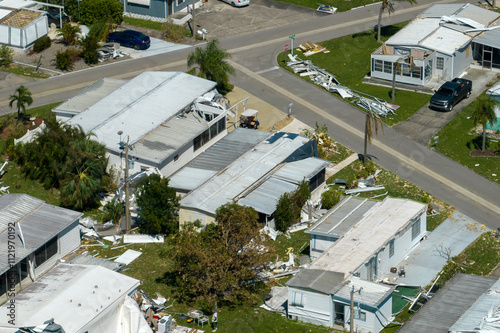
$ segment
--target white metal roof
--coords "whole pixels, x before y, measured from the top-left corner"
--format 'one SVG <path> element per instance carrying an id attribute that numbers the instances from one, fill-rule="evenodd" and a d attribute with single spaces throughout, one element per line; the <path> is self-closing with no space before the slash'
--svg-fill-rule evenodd
<path id="1" fill-rule="evenodd" d="M 392 239 L 397 232 L 402 229 L 419 213 L 425 209 L 426 205 L 406 199 L 392 198 L 385 198 L 383 201 L 374 206 L 365 214 L 363 219 L 349 230 L 326 251 L 311 264 L 310 268 L 315 269 L 320 269 L 341 272 L 348 276 L 370 259 L 383 246 Z"/>
<path id="2" fill-rule="evenodd" d="M 53 317 L 56 324 L 61 325 L 66 332 L 79 332 L 99 316 L 115 316 L 116 314 L 106 311 L 115 307 L 116 303 L 135 290 L 139 285 L 139 281 L 130 277 L 117 273 L 103 267 L 72 264 L 58 264 L 39 279 L 15 296 L 16 314 L 15 323 L 17 327 L 40 325 Z M 10 301 L 0 307 L 0 326 L 11 326 L 7 323 L 9 310 L 7 307 Z"/>
<path id="3" fill-rule="evenodd" d="M 495 96 L 500 96 L 500 81 L 498 81 L 490 88 L 486 91 L 487 94 Z"/>
<path id="4" fill-rule="evenodd" d="M 447 54 L 451 55 L 457 50 L 464 47 L 468 43 L 471 41 L 471 37 L 461 32 L 443 27 L 442 26 L 424 40 L 419 44 L 422 46 L 429 49 L 438 51 Z"/>
<path id="5" fill-rule="evenodd" d="M 426 37 L 434 31 L 439 28 L 440 18 L 417 18 L 411 22 L 402 29 L 388 39 L 386 43 L 388 45 L 418 45 Z"/>
<path id="6" fill-rule="evenodd" d="M 134 144 L 165 122 L 175 116 L 192 103 L 197 98 L 215 87 L 215 82 L 207 80 L 180 72 L 143 72 L 79 114 L 70 119 L 68 123 L 74 125 L 81 125 L 85 131 L 94 133 L 99 141 L 103 143 L 108 149 L 117 151 L 119 138 L 117 133 L 122 130 L 124 135 L 130 137 L 130 144 Z"/>
<path id="7" fill-rule="evenodd" d="M 37 4 L 37 2 L 28 0 L 3 0 L 1 1 L 0 2 L 0 7 L 5 7 L 17 9 L 35 7 Z"/>
<path id="8" fill-rule="evenodd" d="M 255 189 L 267 179 L 262 179 L 278 166 L 288 157 L 309 141 L 309 139 L 295 134 L 281 133 L 275 133 L 266 140 L 260 143 L 244 155 L 236 160 L 228 167 L 213 177 L 198 188 L 190 193 L 181 200 L 181 207 L 194 209 L 209 213 L 214 214 L 217 208 L 226 203 L 234 200 L 238 201 L 241 197 L 251 193 L 250 189 Z M 305 169 L 304 173 L 309 173 Z"/>
<path id="9" fill-rule="evenodd" d="M 12 13 L 12 10 L 8 9 L 0 8 L 0 19 L 2 19 L 11 13 Z"/>
<path id="10" fill-rule="evenodd" d="M 395 286 L 390 286 L 379 283 L 372 282 L 368 281 L 355 277 L 351 277 L 349 281 L 340 288 L 334 295 L 348 300 L 353 287 L 356 292 L 353 295 L 355 306 L 359 303 L 376 307 L 388 297 L 392 292 L 395 288 Z"/>

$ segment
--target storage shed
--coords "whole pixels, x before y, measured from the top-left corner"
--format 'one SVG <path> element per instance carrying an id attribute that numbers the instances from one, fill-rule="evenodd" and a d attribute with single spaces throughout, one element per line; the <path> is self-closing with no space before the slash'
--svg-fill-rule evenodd
<path id="1" fill-rule="evenodd" d="M 46 35 L 48 32 L 49 25 L 47 16 L 45 12 L 29 9 L 22 8 L 18 9 L 4 7 L 0 7 L 0 43 L 2 44 L 25 49 L 31 45 L 39 38 Z"/>

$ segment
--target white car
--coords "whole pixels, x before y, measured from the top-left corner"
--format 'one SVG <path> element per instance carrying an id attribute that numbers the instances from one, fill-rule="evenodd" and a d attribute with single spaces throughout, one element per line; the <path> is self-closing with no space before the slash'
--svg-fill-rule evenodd
<path id="1" fill-rule="evenodd" d="M 239 7 L 246 6 L 250 4 L 250 0 L 221 0 L 227 3 L 232 5 L 234 7 Z"/>

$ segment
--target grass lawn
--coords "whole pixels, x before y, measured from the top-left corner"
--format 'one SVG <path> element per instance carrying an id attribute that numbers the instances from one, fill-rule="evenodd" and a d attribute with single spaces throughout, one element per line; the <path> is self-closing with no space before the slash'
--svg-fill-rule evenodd
<path id="1" fill-rule="evenodd" d="M 35 68 L 31 67 L 16 65 L 9 65 L 11 66 L 1 68 L 2 71 L 9 72 L 14 74 L 37 78 L 47 78 L 50 76 L 48 75 L 42 72 L 44 71 L 35 72 Z"/>
<path id="2" fill-rule="evenodd" d="M 308 57 L 303 56 L 301 52 L 298 52 L 299 58 L 312 60 L 313 64 L 325 69 L 330 73 L 336 76 L 337 79 L 342 85 L 354 90 L 391 102 L 391 88 L 362 83 L 363 78 L 370 73 L 370 54 L 380 46 L 376 39 L 376 32 L 372 30 L 354 34 L 318 43 L 331 51 L 328 53 L 318 53 Z M 390 126 L 397 124 L 409 118 L 429 101 L 431 96 L 429 95 L 396 89 L 396 95 L 394 104 L 399 105 L 399 109 L 394 114 L 381 119 Z M 383 40 L 386 40 L 407 24 L 406 22 L 395 25 L 382 28 Z M 278 64 L 282 67 L 293 73 L 291 69 L 286 66 L 287 57 L 285 51 L 278 55 Z M 331 93 L 336 97 L 341 98 L 337 93 Z M 309 81 L 311 80 L 307 77 L 300 77 Z"/>
<path id="3" fill-rule="evenodd" d="M 163 27 L 163 23 L 161 22 L 156 22 L 154 21 L 135 18 L 127 17 L 123 17 L 123 22 L 127 24 L 144 28 L 162 31 Z"/>
<path id="4" fill-rule="evenodd" d="M 468 119 L 471 115 L 473 110 L 477 104 L 477 99 L 458 114 L 444 127 L 437 133 L 439 140 L 436 150 L 490 180 L 500 184 L 500 157 L 474 157 L 470 156 L 471 150 L 481 149 L 482 141 L 482 136 L 470 133 L 474 126 L 472 119 Z M 487 148 L 499 148 L 500 144 L 497 142 L 487 141 Z"/>
<path id="5" fill-rule="evenodd" d="M 337 12 L 344 12 L 357 7 L 369 5 L 379 2 L 378 0 L 348 0 L 350 1 L 342 0 L 324 0 L 320 2 L 312 0 L 278 0 L 278 1 L 297 5 L 310 8 L 317 9 L 320 3 L 326 5 L 330 5 L 337 8 Z M 324 15 L 329 15 L 328 13 Z"/>
<path id="6" fill-rule="evenodd" d="M 382 200 L 387 196 L 399 198 L 407 198 L 419 202 L 431 203 L 435 207 L 439 207 L 439 213 L 427 217 L 427 230 L 432 231 L 455 211 L 454 209 L 443 202 L 433 197 L 429 194 L 416 186 L 410 183 L 393 173 L 378 167 L 382 172 L 376 177 L 377 185 L 384 185 L 385 189 L 376 191 L 359 193 L 358 197 L 365 198 L 370 198 L 376 196 L 375 200 Z M 357 178 L 357 174 L 362 170 L 362 164 L 358 159 L 328 179 L 327 183 L 332 184 L 335 179 L 342 179 L 350 181 Z M 334 186 L 336 189 L 339 185 Z"/>

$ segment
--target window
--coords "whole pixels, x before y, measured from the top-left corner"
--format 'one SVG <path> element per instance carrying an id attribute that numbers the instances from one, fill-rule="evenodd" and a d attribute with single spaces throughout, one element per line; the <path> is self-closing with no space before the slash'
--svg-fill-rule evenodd
<path id="1" fill-rule="evenodd" d="M 412 240 L 416 238 L 420 233 L 420 219 L 417 219 L 412 225 Z"/>
<path id="2" fill-rule="evenodd" d="M 414 67 L 412 71 L 412 77 L 414 78 L 418 78 L 420 79 L 421 77 L 422 67 Z"/>
<path id="3" fill-rule="evenodd" d="M 185 0 L 177 0 L 177 6 L 178 6 L 183 3 L 184 3 Z"/>
<path id="4" fill-rule="evenodd" d="M 384 73 L 388 73 L 391 74 L 392 72 L 392 68 L 393 64 L 392 62 L 384 61 L 383 65 L 384 71 Z"/>
<path id="5" fill-rule="evenodd" d="M 378 60 L 374 59 L 373 70 L 373 71 L 377 71 L 382 72 L 383 62 L 382 60 Z"/>
<path id="6" fill-rule="evenodd" d="M 198 150 L 200 148 L 208 142 L 226 129 L 226 118 L 224 117 L 218 121 L 210 126 L 210 128 L 205 131 L 194 139 L 193 141 L 194 151 Z"/>
<path id="7" fill-rule="evenodd" d="M 363 312 L 359 309 L 355 309 L 354 312 L 354 318 L 362 321 L 366 321 L 366 312 Z"/>
<path id="8" fill-rule="evenodd" d="M 442 57 L 437 57 L 436 62 L 436 69 L 439 70 L 443 70 L 444 68 L 444 58 Z"/>
<path id="9" fill-rule="evenodd" d="M 394 239 L 392 239 L 389 243 L 389 258 L 391 258 L 394 254 Z"/>
<path id="10" fill-rule="evenodd" d="M 301 293 L 293 292 L 292 302 L 292 306 L 303 307 L 303 294 Z"/>
<path id="11" fill-rule="evenodd" d="M 41 265 L 53 256 L 58 252 L 57 240 L 57 236 L 55 237 L 45 244 L 35 252 L 35 257 L 36 265 L 37 267 Z"/>
<path id="12" fill-rule="evenodd" d="M 401 68 L 402 74 L 403 76 L 410 77 L 411 75 L 411 69 L 410 65 L 405 64 L 401 64 Z"/>

